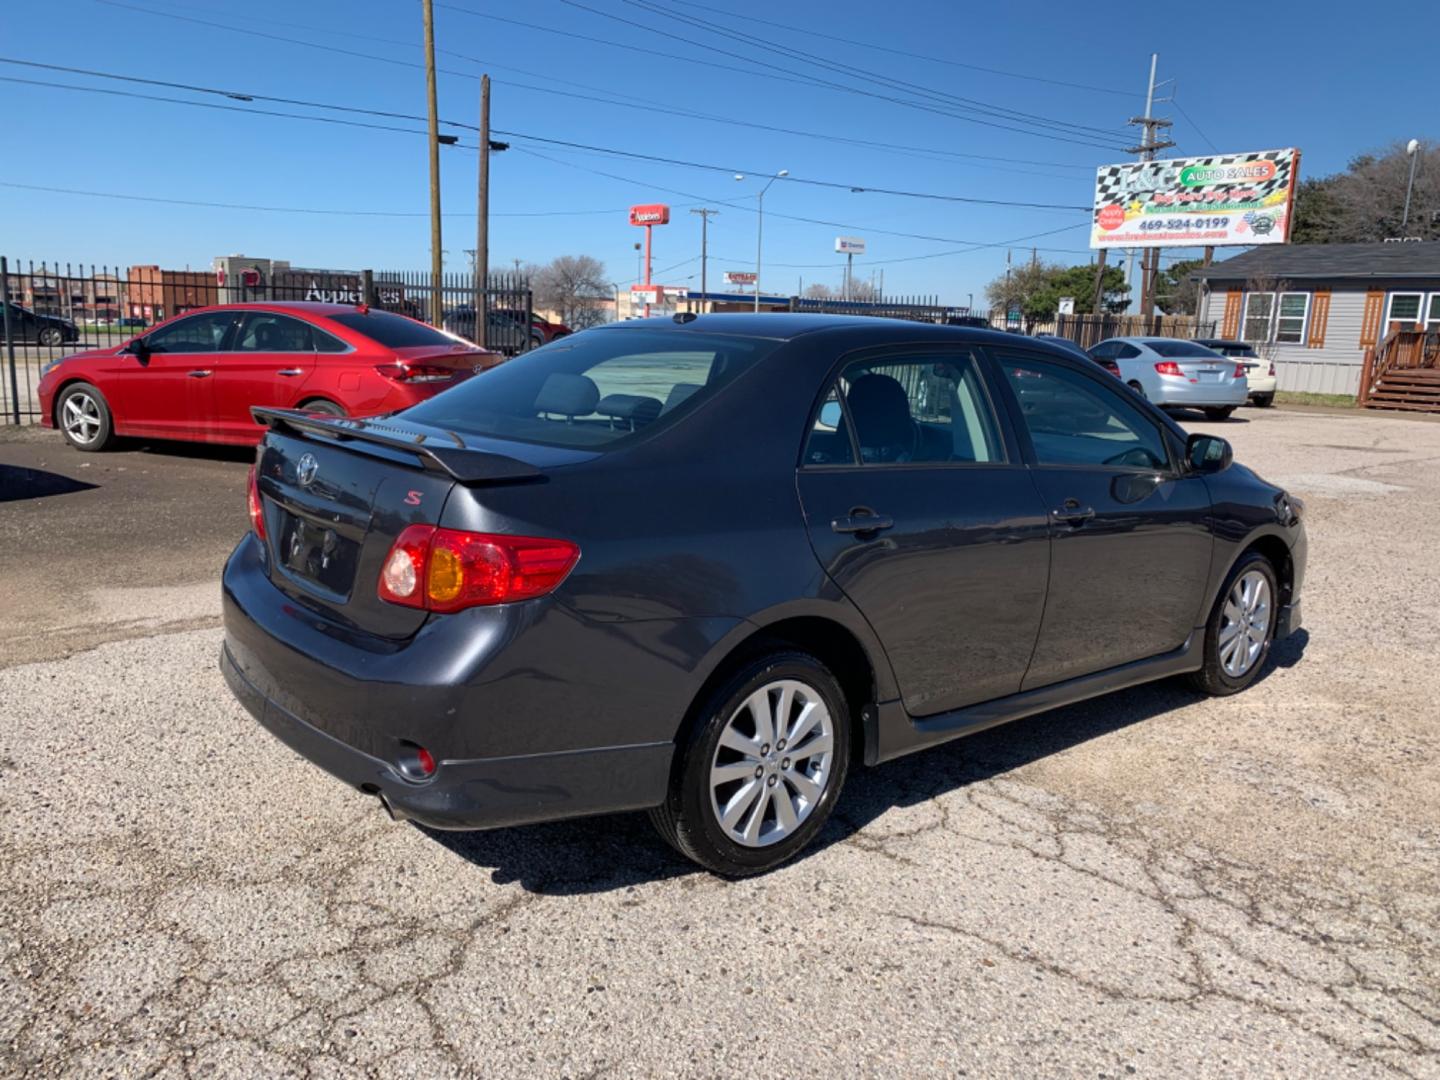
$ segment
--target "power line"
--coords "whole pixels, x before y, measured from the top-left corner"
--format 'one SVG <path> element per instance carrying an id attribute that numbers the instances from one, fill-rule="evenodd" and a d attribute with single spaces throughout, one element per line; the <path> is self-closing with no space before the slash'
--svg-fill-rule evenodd
<path id="1" fill-rule="evenodd" d="M 246 114 L 310 121 L 412 134 L 426 134 L 418 130 L 329 117 L 308 115 L 146 94 L 105 87 L 92 87 L 0 76 L 0 81 L 139 99 Z M 940 201 L 1030 209 L 1093 212 L 1089 206 L 1000 199 L 879 187 L 847 181 L 821 180 L 790 175 L 781 179 L 785 182 L 838 190 Z M 704 163 L 559 139 L 495 127 L 492 133 L 518 139 L 615 156 L 713 172 L 756 174 L 758 169 Z M 260 100 L 266 96 L 242 91 L 192 86 L 193 91 Z M 290 103 L 312 108 L 370 112 L 352 107 L 295 99 L 284 99 Z M 71 68 L 73 72 L 127 81 L 150 81 L 135 77 Z M 477 131 L 474 125 L 448 121 L 449 126 Z M 442 137 L 455 144 L 455 136 Z M 4 58 L 0 62 L 15 62 Z"/>
<path id="2" fill-rule="evenodd" d="M 627 4 L 658 15 L 678 19 L 694 27 L 832 72 L 863 79 L 872 83 L 978 111 L 985 115 L 1000 117 L 1077 133 L 1089 132 L 1107 136 L 1115 135 L 1111 130 L 1037 114 L 935 89 L 850 64 L 842 64 L 822 55 L 789 46 L 780 45 L 748 33 L 724 29 L 706 19 L 685 15 L 647 0 L 623 0 Z"/>
<path id="3" fill-rule="evenodd" d="M 1120 150 L 1114 143 L 1100 141 L 1095 137 L 1079 138 L 1028 129 L 963 114 L 917 101 L 892 96 L 811 76 L 814 85 L 884 101 L 980 125 L 1063 142 L 1110 150 Z M 796 74 L 793 70 L 749 57 L 665 30 L 665 35 L 679 41 L 788 74 Z M 653 33 L 654 28 L 627 18 L 594 8 L 575 0 L 560 0 L 562 4 Z"/>
<path id="4" fill-rule="evenodd" d="M 428 217 L 428 211 L 402 211 L 323 208 L 261 205 L 137 195 L 124 193 L 53 187 L 53 186 L 0 181 L 0 187 L 41 192 L 49 194 L 63 194 L 191 207 L 334 216 L 411 218 Z M 617 215 L 625 212 L 627 208 L 621 207 L 600 210 L 545 211 L 490 213 L 490 217 L 517 217 L 521 218 L 563 216 Z M 475 219 L 475 212 L 448 212 L 443 216 Z"/>
<path id="5" fill-rule="evenodd" d="M 1170 101 L 1189 124 L 1194 131 L 1209 147 L 1212 152 L 1219 153 L 1218 148 L 1215 144 L 1189 115 L 1181 104 L 1172 96 Z"/>
<path id="6" fill-rule="evenodd" d="M 704 7 L 711 12 L 739 21 L 762 24 L 803 34 L 808 38 L 819 38 L 856 46 L 869 51 L 876 51 L 929 62 L 1011 78 L 1067 88 L 1133 98 L 1133 92 L 1115 88 L 1055 79 L 1037 75 L 989 67 L 921 53 L 888 47 L 869 41 L 862 41 L 822 32 L 812 27 L 801 27 L 757 17 L 749 14 L 743 15 L 731 12 L 722 12 L 710 5 L 702 5 L 681 0 L 669 0 L 673 4 L 695 8 Z"/>

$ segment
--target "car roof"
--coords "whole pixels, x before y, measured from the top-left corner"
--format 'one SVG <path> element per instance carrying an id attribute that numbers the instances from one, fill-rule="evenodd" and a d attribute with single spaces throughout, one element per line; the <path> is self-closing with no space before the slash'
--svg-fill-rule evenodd
<path id="1" fill-rule="evenodd" d="M 812 334 L 828 332 L 863 331 L 869 336 L 897 335 L 901 331 L 908 337 L 936 340 L 968 341 L 978 343 L 1015 344 L 1018 336 L 1004 331 L 871 316 L 773 312 L 663 316 L 605 324 L 594 329 L 606 332 L 624 332 L 638 328 L 663 329 L 695 333 L 713 333 L 778 340 L 790 340 Z"/>
<path id="2" fill-rule="evenodd" d="M 187 315 L 209 311 L 232 310 L 253 310 L 292 314 L 299 316 L 311 316 L 328 317 L 336 315 L 358 313 L 360 305 L 343 303 L 312 301 L 279 301 L 257 300 L 234 303 L 209 305 L 190 309 L 181 314 Z M 371 306 L 370 311 L 383 312 L 382 308 Z"/>

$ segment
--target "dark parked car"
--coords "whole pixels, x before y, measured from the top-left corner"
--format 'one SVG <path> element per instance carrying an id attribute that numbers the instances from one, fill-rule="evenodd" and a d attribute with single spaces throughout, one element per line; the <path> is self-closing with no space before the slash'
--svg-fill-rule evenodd
<path id="1" fill-rule="evenodd" d="M 80 336 L 77 325 L 71 320 L 62 317 L 38 313 L 13 302 L 9 304 L 9 331 L 15 343 L 34 343 L 50 347 L 78 341 Z M 0 341 L 6 341 L 4 313 L 0 311 Z"/>
<path id="2" fill-rule="evenodd" d="M 509 314 L 497 310 L 487 312 L 486 320 L 487 330 L 486 347 L 509 357 L 531 348 L 537 348 L 546 343 L 543 332 L 533 327 L 528 328 Z M 461 306 L 446 312 L 442 320 L 446 331 L 473 342 L 476 338 L 476 322 L 474 306 Z"/>
<path id="3" fill-rule="evenodd" d="M 223 671 L 236 696 L 278 738 L 401 817 L 439 828 L 486 828 L 590 813 L 647 809 L 671 845 L 722 874 L 758 873 L 794 855 L 822 829 L 853 763 L 874 764 L 1009 720 L 1138 683 L 1184 673 L 1204 693 L 1234 694 L 1258 677 L 1272 642 L 1298 626 L 1306 550 L 1301 503 L 1236 462 L 1223 438 L 1186 432 L 1091 363 L 1015 335 L 876 319 L 770 314 L 691 316 L 611 324 L 555 342 L 381 421 L 344 420 L 271 409 L 248 495 L 253 526 L 225 567 Z"/>
<path id="4" fill-rule="evenodd" d="M 1093 357 L 1082 348 L 1079 344 L 1068 338 L 1047 334 L 1035 334 L 1036 339 L 1061 349 L 1074 356 L 1099 365 L 1112 375 L 1118 378 L 1120 374 L 1119 366 L 1113 359 Z"/>

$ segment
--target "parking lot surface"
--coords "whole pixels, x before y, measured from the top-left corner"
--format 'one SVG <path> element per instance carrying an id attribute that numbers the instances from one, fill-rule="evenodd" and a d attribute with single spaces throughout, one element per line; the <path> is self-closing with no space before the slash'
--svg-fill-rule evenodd
<path id="1" fill-rule="evenodd" d="M 1187 423 L 1231 438 L 1239 459 L 1306 498 L 1311 547 L 1304 630 L 1277 647 L 1271 669 L 1245 694 L 1207 701 L 1170 682 L 1126 691 L 853 775 L 821 843 L 799 861 L 759 879 L 730 883 L 696 871 L 664 847 L 638 815 L 471 834 L 433 834 L 402 824 L 276 743 L 229 697 L 217 670 L 219 564 L 243 527 L 244 455 L 150 450 L 98 457 L 68 452 L 54 433 L 0 433 L 0 484 L 24 468 L 96 486 L 0 506 L 0 1074 L 201 1075 L 815 1075 L 1440 1077 L 1440 558 L 1440 422 L 1244 409 L 1228 424 Z"/>

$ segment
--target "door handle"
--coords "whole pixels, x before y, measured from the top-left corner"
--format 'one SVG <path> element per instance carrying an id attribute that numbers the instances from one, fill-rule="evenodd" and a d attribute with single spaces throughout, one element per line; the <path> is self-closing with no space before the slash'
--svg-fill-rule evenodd
<path id="1" fill-rule="evenodd" d="M 871 514 L 853 514 L 832 520 L 831 527 L 834 532 L 842 534 L 860 534 L 879 531 L 893 527 L 894 523 L 893 519 L 887 516 Z"/>
<path id="2" fill-rule="evenodd" d="M 1051 511 L 1052 518 L 1055 522 L 1068 524 L 1076 528 L 1097 515 L 1092 507 L 1081 507 L 1076 500 L 1071 499 L 1066 501 L 1063 507 Z"/>
<path id="3" fill-rule="evenodd" d="M 213 374 L 213 370 L 209 369 L 196 369 L 188 371 L 188 376 L 192 378 L 205 378 L 209 377 Z"/>
<path id="4" fill-rule="evenodd" d="M 288 368 L 284 369 L 279 369 L 276 373 L 281 376 L 291 377 L 301 375 L 304 371 L 299 368 Z"/>

